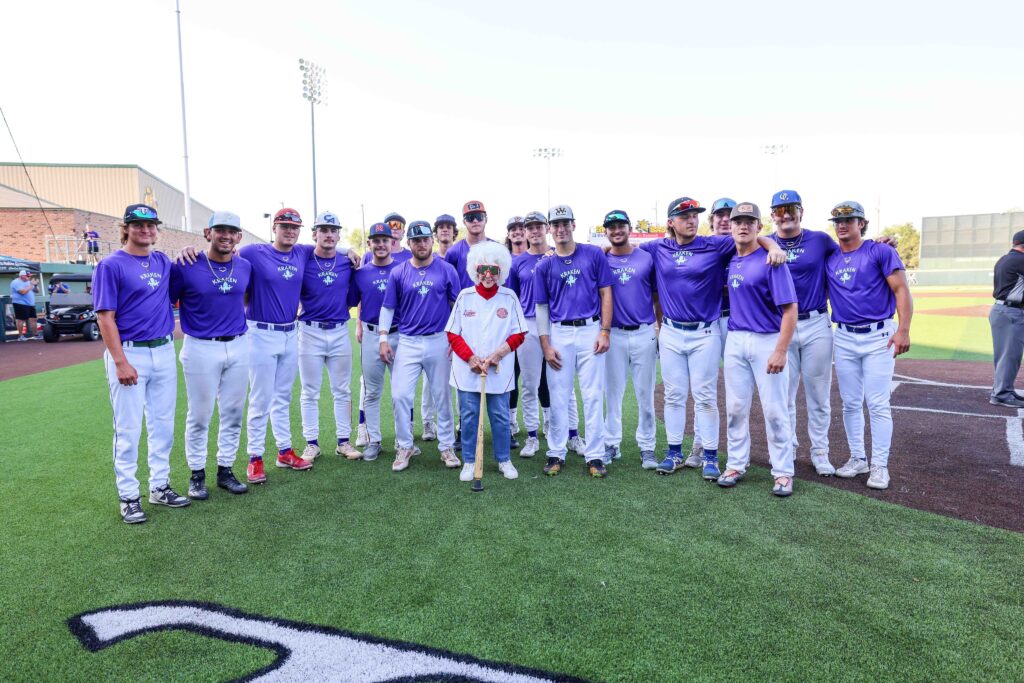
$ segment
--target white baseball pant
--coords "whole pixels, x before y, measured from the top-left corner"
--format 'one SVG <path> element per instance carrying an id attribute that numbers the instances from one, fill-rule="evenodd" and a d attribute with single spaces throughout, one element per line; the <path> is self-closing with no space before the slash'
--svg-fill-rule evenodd
<path id="1" fill-rule="evenodd" d="M 728 461 L 727 469 L 746 473 L 750 458 L 750 443 L 749 420 L 753 389 L 756 385 L 765 423 L 772 477 L 794 477 L 794 461 L 792 445 L 792 432 L 787 407 L 789 373 L 785 371 L 775 374 L 767 374 L 767 363 L 775 348 L 779 333 L 762 334 L 746 331 L 733 331 L 729 334 L 725 352 L 724 373 L 726 393 Z"/>
<path id="2" fill-rule="evenodd" d="M 429 422 L 434 423 L 436 420 L 436 411 L 434 408 L 431 393 L 426 387 L 426 383 L 424 383 L 422 392 L 421 393 L 421 419 L 424 425 Z"/>
<path id="3" fill-rule="evenodd" d="M 866 459 L 864 440 L 864 418 L 863 407 L 866 402 L 869 414 L 872 445 L 871 465 L 887 466 L 893 430 L 890 402 L 891 382 L 895 367 L 893 349 L 886 346 L 898 327 L 894 320 L 887 320 L 880 330 L 860 334 L 847 331 L 838 324 L 834 337 L 834 349 L 836 373 L 843 405 L 843 419 L 851 456 L 860 459 Z"/>
<path id="4" fill-rule="evenodd" d="M 605 384 L 605 354 L 594 355 L 593 347 L 599 332 L 599 322 L 591 322 L 582 326 L 564 326 L 552 321 L 549 342 L 561 354 L 561 370 L 555 370 L 549 365 L 546 373 L 552 408 L 551 413 L 551 424 L 546 434 L 549 449 L 547 457 L 557 457 L 564 461 L 566 457 L 569 423 L 569 411 L 564 411 L 560 408 L 575 403 L 574 382 L 578 378 L 583 398 L 586 445 L 584 460 L 604 459 L 604 423 L 603 408 Z"/>
<path id="5" fill-rule="evenodd" d="M 290 406 L 294 381 L 297 371 L 297 333 L 295 329 L 287 332 L 260 329 L 250 320 L 248 332 L 250 357 L 249 376 L 250 383 L 247 428 L 247 451 L 250 456 L 262 457 L 265 450 L 267 424 L 269 419 L 277 449 L 291 448 Z"/>
<path id="6" fill-rule="evenodd" d="M 113 459 L 118 496 L 123 500 L 138 498 L 140 485 L 136 477 L 139 446 L 144 416 L 147 430 L 147 457 L 149 469 L 149 487 L 151 491 L 161 488 L 169 483 L 170 469 L 170 453 L 173 446 L 175 409 L 177 393 L 177 370 L 173 342 L 155 348 L 131 346 L 131 342 L 125 342 L 124 353 L 129 363 L 138 373 L 137 385 L 123 386 L 118 382 L 116 367 L 108 351 L 104 351 L 104 361 L 113 415 Z"/>
<path id="7" fill-rule="evenodd" d="M 606 446 L 620 446 L 622 438 L 622 405 L 628 376 L 631 375 L 639 413 L 636 440 L 640 451 L 654 451 L 656 443 L 656 428 L 654 406 L 654 387 L 656 379 L 657 338 L 653 324 L 645 324 L 634 330 L 628 331 L 613 327 L 610 334 L 610 344 L 605 362 L 606 370 L 606 390 L 607 394 L 604 442 Z"/>
<path id="8" fill-rule="evenodd" d="M 664 412 L 667 441 L 669 445 L 681 444 L 686 427 L 686 405 L 688 394 L 692 391 L 695 404 L 695 432 L 699 437 L 704 448 L 717 450 L 719 438 L 719 412 L 717 402 L 717 384 L 719 360 L 721 355 L 721 338 L 717 323 L 704 324 L 700 329 L 694 331 L 677 329 L 666 321 L 661 327 L 659 338 L 659 350 L 665 398 Z"/>
<path id="9" fill-rule="evenodd" d="M 382 442 L 380 411 L 380 406 L 383 392 L 385 373 L 389 367 L 379 358 L 379 334 L 375 325 L 372 331 L 367 323 L 361 323 L 363 327 L 363 338 L 361 346 L 361 364 L 362 370 L 361 385 L 363 392 L 363 409 L 370 444 Z M 388 334 L 388 340 L 393 352 L 397 353 L 402 337 L 398 332 Z"/>
<path id="10" fill-rule="evenodd" d="M 426 374 L 424 389 L 430 391 L 437 410 L 437 425 L 438 445 L 440 450 L 451 449 L 454 444 L 454 428 L 449 383 L 451 364 L 449 354 L 450 350 L 446 333 L 442 331 L 431 335 L 403 336 L 400 349 L 395 352 L 392 374 L 392 402 L 395 421 L 396 443 L 399 448 L 410 448 L 414 445 L 410 411 L 414 402 L 416 383 L 422 371 Z"/>
<path id="11" fill-rule="evenodd" d="M 722 315 L 717 321 L 718 326 L 721 338 L 721 358 L 724 359 L 725 346 L 728 335 L 728 315 Z M 698 425 L 695 414 L 694 423 L 694 444 L 702 444 L 699 423 Z M 717 387 L 717 373 L 715 379 Z"/>
<path id="12" fill-rule="evenodd" d="M 831 419 L 830 397 L 832 374 L 832 358 L 833 344 L 832 329 L 827 313 L 821 314 L 812 310 L 808 319 L 798 321 L 788 352 L 787 369 L 790 377 L 788 407 L 792 429 L 794 458 L 799 444 L 797 433 L 796 406 L 797 394 L 801 378 L 803 379 L 808 421 L 807 429 L 812 453 L 828 454 L 829 448 L 828 432 Z"/>
<path id="13" fill-rule="evenodd" d="M 202 470 L 207 466 L 208 432 L 215 406 L 219 414 L 217 465 L 230 467 L 234 464 L 238 449 L 249 378 L 249 343 L 243 335 L 227 342 L 199 339 L 186 334 L 179 357 L 183 370 L 188 402 L 185 431 L 185 454 L 190 470 Z"/>
<path id="14" fill-rule="evenodd" d="M 540 409 L 539 390 L 544 360 L 535 318 L 526 318 L 527 333 L 522 344 L 516 351 L 520 366 L 520 378 L 521 382 L 520 403 L 522 408 L 524 423 L 528 432 L 538 430 L 540 423 Z M 578 429 L 579 419 L 574 390 L 572 398 L 568 403 L 569 411 L 567 424 L 569 428 Z"/>
<path id="15" fill-rule="evenodd" d="M 319 403 L 324 367 L 326 366 L 333 403 L 337 439 L 348 439 L 351 434 L 351 381 L 352 351 L 347 324 L 325 329 L 301 321 L 299 325 L 298 354 L 301 389 L 300 394 L 300 408 L 303 436 L 307 440 L 319 438 Z"/>

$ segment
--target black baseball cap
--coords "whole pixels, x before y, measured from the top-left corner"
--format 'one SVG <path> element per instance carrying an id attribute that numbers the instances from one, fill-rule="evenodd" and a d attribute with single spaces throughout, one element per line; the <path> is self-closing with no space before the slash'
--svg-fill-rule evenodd
<path id="1" fill-rule="evenodd" d="M 158 224 L 163 222 L 159 220 L 157 210 L 145 204 L 134 204 L 126 207 L 123 220 L 125 225 L 134 222 L 152 222 Z"/>
<path id="2" fill-rule="evenodd" d="M 1024 229 L 1015 233 L 1013 237 L 1013 246 L 1017 246 L 1023 244 L 1024 244 Z"/>
<path id="3" fill-rule="evenodd" d="M 603 225 L 605 228 L 614 223 L 624 223 L 631 226 L 631 222 L 625 211 L 619 210 L 613 210 L 605 215 L 603 221 Z"/>
<path id="4" fill-rule="evenodd" d="M 685 214 L 691 212 L 702 213 L 706 211 L 706 208 L 700 206 L 700 204 L 697 200 L 687 197 L 681 197 L 671 201 L 668 208 L 668 216 L 669 218 Z"/>

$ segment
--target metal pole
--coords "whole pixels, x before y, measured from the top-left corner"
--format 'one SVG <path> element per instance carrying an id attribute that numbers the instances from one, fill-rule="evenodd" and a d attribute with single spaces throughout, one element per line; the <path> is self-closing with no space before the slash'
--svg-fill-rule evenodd
<path id="1" fill-rule="evenodd" d="M 547 205 L 550 209 L 551 205 L 552 207 L 550 194 L 551 186 L 551 157 L 549 154 L 547 157 Z"/>
<path id="2" fill-rule="evenodd" d="M 311 111 L 311 124 L 312 146 L 312 168 L 313 190 L 313 200 L 314 216 L 318 214 L 317 197 L 316 164 L 315 139 L 315 105 L 312 99 L 310 103 Z"/>
<path id="3" fill-rule="evenodd" d="M 180 15 L 180 1 L 176 0 L 177 30 L 179 61 L 180 94 L 182 115 L 182 126 L 184 157 L 185 185 L 185 231 L 191 232 L 192 228 L 190 183 L 188 157 L 188 150 L 186 120 L 185 91 L 183 71 L 183 60 Z"/>

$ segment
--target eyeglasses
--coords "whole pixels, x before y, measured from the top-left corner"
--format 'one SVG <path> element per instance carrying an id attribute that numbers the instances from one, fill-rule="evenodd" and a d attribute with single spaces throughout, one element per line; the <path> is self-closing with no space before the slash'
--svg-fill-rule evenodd
<path id="1" fill-rule="evenodd" d="M 496 277 L 500 274 L 500 267 L 496 265 L 479 265 L 477 268 L 477 274 L 482 275 L 490 274 Z"/>
<path id="2" fill-rule="evenodd" d="M 405 227 L 405 223 L 397 220 L 393 220 L 388 222 L 389 227 L 393 230 L 399 229 L 404 231 Z"/>
<path id="3" fill-rule="evenodd" d="M 688 199 L 674 206 L 672 210 L 674 214 L 693 210 L 700 208 L 698 200 Z"/>
<path id="4" fill-rule="evenodd" d="M 859 211 L 857 209 L 851 206 L 847 205 L 842 205 L 835 208 L 830 212 L 833 217 L 838 217 L 840 216 L 847 217 Z"/>
<path id="5" fill-rule="evenodd" d="M 486 218 L 486 213 L 480 212 L 475 212 L 464 215 L 464 219 L 467 223 L 472 222 L 483 222 Z"/>
<path id="6" fill-rule="evenodd" d="M 787 214 L 795 218 L 798 216 L 798 212 L 803 209 L 800 204 L 791 204 L 772 208 L 771 213 L 774 218 L 779 219 L 783 218 Z"/>

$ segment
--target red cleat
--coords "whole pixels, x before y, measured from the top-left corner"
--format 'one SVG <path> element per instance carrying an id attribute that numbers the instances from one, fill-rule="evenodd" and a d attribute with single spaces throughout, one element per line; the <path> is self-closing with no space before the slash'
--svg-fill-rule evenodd
<path id="1" fill-rule="evenodd" d="M 289 449 L 282 454 L 279 454 L 276 461 L 276 466 L 280 468 L 289 468 L 295 470 L 307 470 L 313 468 L 313 462 L 308 462 L 297 456 L 292 449 Z"/>
<path id="2" fill-rule="evenodd" d="M 253 460 L 251 459 L 247 467 L 247 480 L 251 483 L 266 483 L 266 476 L 264 470 L 264 465 L 262 457 L 260 457 Z"/>

